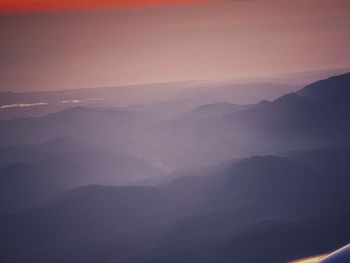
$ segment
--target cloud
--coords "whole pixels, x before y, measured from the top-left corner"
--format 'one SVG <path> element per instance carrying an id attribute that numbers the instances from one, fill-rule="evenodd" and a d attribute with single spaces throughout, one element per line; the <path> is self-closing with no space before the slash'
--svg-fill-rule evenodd
<path id="1" fill-rule="evenodd" d="M 61 101 L 62 104 L 73 103 L 71 104 L 79 103 L 83 102 L 83 100 L 75 99 L 73 100 L 65 100 Z"/>
<path id="2" fill-rule="evenodd" d="M 2 105 L 1 104 L 0 109 L 15 108 L 31 107 L 38 106 L 44 106 L 49 104 L 45 102 L 39 102 L 37 103 L 22 103 L 16 104 Z"/>
<path id="3" fill-rule="evenodd" d="M 90 99 L 86 99 L 86 101 L 103 101 L 103 99 L 99 98 L 88 98 Z"/>
<path id="4" fill-rule="evenodd" d="M 103 101 L 103 99 L 99 98 L 90 98 L 86 99 L 81 99 L 65 100 L 61 101 L 62 104 L 66 104 L 70 103 L 72 104 L 79 103 L 88 102 L 86 101 L 92 102 L 96 102 Z"/>

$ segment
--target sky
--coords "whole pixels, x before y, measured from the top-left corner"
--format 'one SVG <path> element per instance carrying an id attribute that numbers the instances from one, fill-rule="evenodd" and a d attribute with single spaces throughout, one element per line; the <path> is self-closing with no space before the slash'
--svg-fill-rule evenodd
<path id="1" fill-rule="evenodd" d="M 199 3 L 218 2 L 218 0 L 0 0 L 0 12 L 21 12 L 44 11 L 57 11 L 68 10 L 87 9 L 115 7 L 117 8 L 134 7 L 140 7 L 162 5 L 173 5 L 184 4 Z"/>
<path id="2" fill-rule="evenodd" d="M 50 90 L 146 83 L 191 80 L 215 80 L 237 78 L 269 78 L 278 75 L 343 68 L 350 68 L 350 0 L 230 0 L 187 1 L 183 0 L 133 0 L 129 1 L 111 0 L 102 1 L 90 0 L 0 0 L 0 90 L 22 91 L 35 90 Z"/>

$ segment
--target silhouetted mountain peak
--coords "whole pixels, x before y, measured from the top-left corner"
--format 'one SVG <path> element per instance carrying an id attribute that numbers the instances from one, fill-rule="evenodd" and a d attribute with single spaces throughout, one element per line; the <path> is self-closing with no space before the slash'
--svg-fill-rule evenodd
<path id="1" fill-rule="evenodd" d="M 323 99 L 331 97 L 339 96 L 343 96 L 350 97 L 350 73 L 340 75 L 331 77 L 330 78 L 318 81 L 309 85 L 308 85 L 298 92 L 299 95 L 305 96 L 309 98 L 316 99 Z"/>
<path id="2" fill-rule="evenodd" d="M 302 96 L 297 94 L 298 93 L 291 92 L 293 93 L 289 93 L 279 98 L 273 102 L 274 104 L 285 105 L 293 105 L 297 103 L 302 103 L 309 102 L 310 100 Z"/>
<path id="3" fill-rule="evenodd" d="M 185 114 L 184 116 L 188 118 L 212 118 L 225 116 L 230 115 L 237 112 L 238 111 L 244 110 L 250 107 L 252 105 L 244 105 L 234 104 L 226 102 L 215 102 L 217 103 L 208 104 L 204 104 L 200 106 Z"/>
<path id="4" fill-rule="evenodd" d="M 94 117 L 107 117 L 111 114 L 116 114 L 120 113 L 125 114 L 129 113 L 131 114 L 136 112 L 133 112 L 133 111 L 118 107 L 108 108 L 100 107 L 102 108 L 94 108 L 90 107 L 76 106 L 78 107 L 74 107 L 64 110 L 60 112 L 47 115 L 46 117 L 53 117 L 51 116 L 60 117 L 64 117 L 62 118 L 71 117 L 75 118 L 78 117 L 85 117 L 89 118 Z"/>
<path id="5" fill-rule="evenodd" d="M 211 110 L 213 108 L 226 109 L 230 109 L 234 108 L 238 105 L 227 102 L 215 102 L 217 103 L 208 104 L 204 104 L 195 109 L 198 110 Z"/>
<path id="6" fill-rule="evenodd" d="M 265 100 L 261 100 L 257 105 L 261 106 L 268 105 L 272 102 L 271 101 Z"/>

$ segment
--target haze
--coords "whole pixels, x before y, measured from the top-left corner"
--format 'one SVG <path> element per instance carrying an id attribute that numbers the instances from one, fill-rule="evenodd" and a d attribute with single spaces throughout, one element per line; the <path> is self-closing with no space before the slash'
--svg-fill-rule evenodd
<path id="1" fill-rule="evenodd" d="M 207 263 L 269 263 L 304 262 L 317 259 L 317 263 L 350 262 L 350 176 L 350 30 L 350 1 L 343 0 L 80 0 L 0 0 L 0 262 L 13 263 L 100 263 L 175 263 L 184 262 Z"/>
<path id="2" fill-rule="evenodd" d="M 288 73 L 326 70 L 336 68 L 348 68 L 350 59 L 348 48 L 350 44 L 350 34 L 348 28 L 350 17 L 350 2 L 342 0 L 282 1 L 263 0 L 261 1 L 224 1 L 201 4 L 163 5 L 138 5 L 131 7 L 108 9 L 90 9 L 53 12 L 34 12 L 30 8 L 23 13 L 3 12 L 0 18 L 0 89 L 13 91 L 44 90 L 121 85 L 126 84 L 164 82 L 183 80 L 209 80 L 233 78 L 269 78 Z"/>

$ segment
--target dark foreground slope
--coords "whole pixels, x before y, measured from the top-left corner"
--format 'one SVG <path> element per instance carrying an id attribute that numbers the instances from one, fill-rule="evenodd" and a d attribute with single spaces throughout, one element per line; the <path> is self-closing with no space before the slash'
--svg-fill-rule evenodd
<path id="1" fill-rule="evenodd" d="M 344 244 L 350 240 L 350 229 L 348 225 L 350 214 L 348 203 L 350 196 L 348 191 L 350 166 L 348 161 L 350 157 L 350 148 L 291 153 L 288 157 L 269 156 L 248 158 L 236 164 L 222 164 L 208 173 L 207 171 L 177 180 L 170 184 L 157 187 L 118 187 L 92 186 L 80 188 L 59 196 L 43 206 L 20 213 L 1 217 L 1 256 L 3 262 L 143 262 L 151 263 L 166 262 L 282 262 L 331 250 Z"/>

